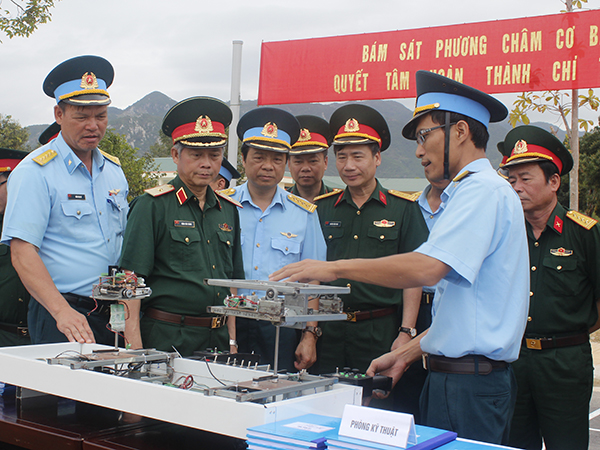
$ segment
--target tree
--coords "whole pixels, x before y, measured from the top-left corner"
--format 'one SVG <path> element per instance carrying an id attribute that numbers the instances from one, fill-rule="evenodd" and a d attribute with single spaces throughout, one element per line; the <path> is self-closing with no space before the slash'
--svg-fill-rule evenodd
<path id="1" fill-rule="evenodd" d="M 29 137 L 29 133 L 26 128 L 21 127 L 18 121 L 12 119 L 12 115 L 4 115 L 0 114 L 0 147 L 28 151 L 32 151 L 26 144 Z"/>
<path id="2" fill-rule="evenodd" d="M 145 192 L 143 190 L 153 187 L 157 184 L 156 177 L 152 172 L 156 172 L 157 168 L 152 157 L 147 154 L 138 158 L 136 150 L 128 144 L 124 135 L 118 134 L 109 129 L 100 143 L 99 148 L 108 153 L 119 158 L 124 173 L 129 185 L 129 201 Z"/>
<path id="3" fill-rule="evenodd" d="M 39 24 L 46 23 L 51 20 L 51 15 L 50 10 L 59 0 L 7 0 L 0 0 L 0 31 L 10 38 L 17 36 L 28 37 L 36 30 Z"/>
<path id="4" fill-rule="evenodd" d="M 585 134 L 580 141 L 580 182 L 579 187 L 580 209 L 584 214 L 597 216 L 600 212 L 600 127 L 596 126 L 592 131 Z"/>
<path id="5" fill-rule="evenodd" d="M 159 130 L 159 138 L 156 143 L 150 146 L 148 153 L 151 157 L 155 158 L 160 157 L 171 157 L 172 138 L 164 134 L 162 130 Z"/>

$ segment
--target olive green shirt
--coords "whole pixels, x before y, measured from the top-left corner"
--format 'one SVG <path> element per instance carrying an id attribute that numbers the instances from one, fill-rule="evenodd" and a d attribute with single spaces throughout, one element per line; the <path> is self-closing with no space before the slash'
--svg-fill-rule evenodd
<path id="1" fill-rule="evenodd" d="M 596 321 L 598 317 L 596 302 L 600 297 L 600 230 L 596 224 L 589 230 L 569 218 L 566 209 L 557 204 L 539 238 L 535 239 L 530 224 L 526 222 L 528 238 L 530 261 L 530 309 L 525 336 L 530 337 L 548 337 L 573 334 L 587 331 Z"/>
<path id="2" fill-rule="evenodd" d="M 244 274 L 240 238 L 239 217 L 237 207 L 229 201 L 217 196 L 209 186 L 207 190 L 204 210 L 200 209 L 198 200 L 177 176 L 171 183 L 175 189 L 168 193 L 154 197 L 146 193 L 132 202 L 123 244 L 120 266 L 144 276 L 147 284 L 152 290 L 152 295 L 142 301 L 142 310 L 151 307 L 175 314 L 198 316 L 209 316 L 206 310 L 207 306 L 222 305 L 224 299 L 229 293 L 229 288 L 204 285 L 204 278 L 229 279 L 244 279 Z"/>
<path id="3" fill-rule="evenodd" d="M 348 189 L 316 201 L 320 222 L 327 245 L 327 261 L 355 258 L 375 258 L 413 251 L 427 239 L 428 231 L 417 202 L 395 196 L 377 182 L 376 188 L 367 201 L 359 209 L 354 202 Z M 394 289 L 344 279 L 340 279 L 330 284 L 340 286 L 351 286 L 351 294 L 341 296 L 346 310 L 367 310 L 402 305 L 402 290 Z"/>
<path id="4" fill-rule="evenodd" d="M 0 323 L 19 326 L 27 326 L 27 318 L 28 306 L 30 295 L 23 285 L 11 262 L 11 256 L 10 247 L 0 243 Z M 3 214 L 0 214 L 0 231 L 2 228 L 3 218 Z"/>
<path id="5" fill-rule="evenodd" d="M 321 188 L 317 196 L 319 196 L 333 191 L 334 189 L 327 186 L 325 184 L 322 180 L 321 183 Z M 297 196 L 302 197 L 298 190 L 296 182 L 295 184 L 288 188 L 286 190 Z"/>

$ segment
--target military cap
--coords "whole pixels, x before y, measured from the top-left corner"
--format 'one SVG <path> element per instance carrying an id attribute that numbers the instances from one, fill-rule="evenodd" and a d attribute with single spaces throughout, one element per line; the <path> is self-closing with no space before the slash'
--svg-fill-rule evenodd
<path id="1" fill-rule="evenodd" d="M 296 143 L 291 146 L 290 155 L 310 154 L 322 152 L 327 150 L 331 144 L 332 138 L 328 122 L 320 117 L 311 115 L 300 115 L 296 117 L 300 125 L 300 134 Z"/>
<path id="2" fill-rule="evenodd" d="M 288 153 L 292 146 L 298 139 L 300 132 L 300 126 L 297 119 L 293 115 L 286 111 L 277 108 L 269 107 L 263 107 L 251 110 L 241 117 L 237 127 L 237 134 L 243 145 L 259 149 L 279 152 Z"/>
<path id="3" fill-rule="evenodd" d="M 172 137 L 173 144 L 179 142 L 188 147 L 223 147 L 227 141 L 226 129 L 232 121 L 232 113 L 229 107 L 223 102 L 217 99 L 209 97 L 192 97 L 179 102 L 170 109 L 163 118 L 162 129 L 166 135 Z"/>
<path id="4" fill-rule="evenodd" d="M 504 178 L 508 179 L 508 173 L 507 169 L 503 168 L 507 160 L 511 153 L 506 151 L 504 145 L 504 141 L 501 141 L 497 143 L 497 147 L 498 151 L 502 154 L 503 157 L 500 163 L 498 168 L 497 173 Z"/>
<path id="5" fill-rule="evenodd" d="M 4 148 L 0 148 L 0 173 L 9 172 L 13 170 L 19 163 L 20 161 L 28 155 L 28 152 L 23 151 Z"/>
<path id="6" fill-rule="evenodd" d="M 504 142 L 504 147 L 506 152 L 510 151 L 510 155 L 507 159 L 503 167 L 505 169 L 512 166 L 531 162 L 550 161 L 556 165 L 561 176 L 566 174 L 573 168 L 573 160 L 571 154 L 559 139 L 549 132 L 539 127 L 528 125 L 524 125 L 512 129 L 506 136 Z"/>
<path id="7" fill-rule="evenodd" d="M 57 136 L 61 130 L 61 126 L 55 122 L 54 122 L 43 131 L 39 136 L 38 141 L 41 145 L 45 145 L 50 141 L 57 137 Z"/>
<path id="8" fill-rule="evenodd" d="M 337 109 L 332 115 L 329 122 L 331 132 L 334 136 L 333 143 L 341 145 L 377 143 L 381 151 L 385 150 L 389 147 L 391 140 L 390 131 L 386 121 L 380 113 L 374 109 L 364 104 L 348 104 Z"/>
<path id="9" fill-rule="evenodd" d="M 417 95 L 416 104 L 412 119 L 404 126 L 402 133 L 405 138 L 412 140 L 416 140 L 415 131 L 419 118 L 425 114 L 435 111 L 447 111 L 461 114 L 476 120 L 481 123 L 487 128 L 490 122 L 498 122 L 507 117 L 508 110 L 502 103 L 490 95 L 471 87 L 432 72 L 419 70 L 416 74 L 416 83 Z"/>
<path id="10" fill-rule="evenodd" d="M 224 178 L 229 182 L 230 182 L 232 178 L 238 179 L 241 175 L 233 165 L 229 162 L 227 158 L 223 157 L 222 164 L 219 173 Z"/>
<path id="11" fill-rule="evenodd" d="M 114 76 L 114 71 L 112 65 L 105 58 L 88 55 L 73 58 L 63 62 L 53 69 L 43 82 L 43 89 L 47 96 L 56 98 L 57 104 L 61 101 L 69 104 L 81 106 L 94 105 L 108 105 L 111 101 L 107 89 L 112 83 Z"/>

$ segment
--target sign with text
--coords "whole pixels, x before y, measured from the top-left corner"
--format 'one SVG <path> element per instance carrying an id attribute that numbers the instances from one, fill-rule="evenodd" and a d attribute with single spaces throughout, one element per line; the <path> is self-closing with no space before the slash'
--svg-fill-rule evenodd
<path id="1" fill-rule="evenodd" d="M 290 41 L 266 42 L 262 43 L 258 105 L 416 97 L 415 74 L 417 70 L 427 70 L 435 72 L 489 93 L 508 93 L 513 92 L 591 88 L 600 87 L 600 10 L 589 11 L 438 27 Z"/>

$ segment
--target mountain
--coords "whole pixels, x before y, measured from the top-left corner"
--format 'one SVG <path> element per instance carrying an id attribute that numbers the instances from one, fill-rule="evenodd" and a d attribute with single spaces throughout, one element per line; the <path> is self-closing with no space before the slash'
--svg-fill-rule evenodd
<path id="1" fill-rule="evenodd" d="M 109 127 L 118 133 L 125 135 L 129 144 L 138 149 L 138 154 L 145 154 L 153 144 L 157 142 L 163 117 L 176 101 L 160 92 L 154 91 L 123 110 L 115 107 L 109 107 Z M 402 127 L 412 118 L 412 112 L 395 100 L 374 100 L 363 102 L 377 109 L 386 119 L 391 131 L 391 145 L 382 155 L 382 163 L 377 172 L 380 178 L 423 178 L 423 172 L 419 161 L 415 156 L 416 144 L 405 139 L 401 135 Z M 310 114 L 322 117 L 327 121 L 334 111 L 342 105 L 341 103 L 327 104 L 312 103 L 302 104 L 274 105 L 295 115 Z M 505 135 L 511 128 L 507 121 L 489 126 L 490 138 L 488 145 L 488 157 L 494 167 L 498 166 L 501 156 L 496 147 L 497 143 L 503 140 Z M 33 125 L 26 128 L 30 133 L 29 145 L 33 148 L 39 146 L 37 138 L 48 125 Z M 257 106 L 256 100 L 242 101 L 241 108 L 241 115 Z M 325 175 L 337 175 L 334 157 L 330 151 L 329 165 Z M 546 123 L 533 123 L 539 127 L 550 130 L 550 125 Z M 564 139 L 564 131 L 558 129 L 558 138 Z"/>

